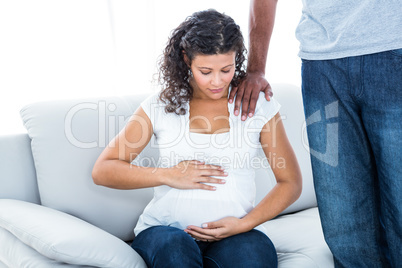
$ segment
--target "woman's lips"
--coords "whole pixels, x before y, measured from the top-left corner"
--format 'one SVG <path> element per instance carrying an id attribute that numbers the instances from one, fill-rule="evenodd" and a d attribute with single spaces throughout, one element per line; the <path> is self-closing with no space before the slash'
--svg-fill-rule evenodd
<path id="1" fill-rule="evenodd" d="M 217 89 L 208 89 L 213 93 L 220 93 L 223 89 L 224 88 L 221 88 Z"/>

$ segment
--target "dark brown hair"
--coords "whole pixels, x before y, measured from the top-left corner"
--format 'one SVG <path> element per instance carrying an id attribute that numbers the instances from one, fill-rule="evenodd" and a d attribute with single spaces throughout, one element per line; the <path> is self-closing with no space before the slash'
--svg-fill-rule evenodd
<path id="1" fill-rule="evenodd" d="M 235 73 L 231 83 L 232 86 L 237 86 L 241 80 L 246 76 L 244 65 L 246 50 L 243 37 L 239 27 L 232 18 L 226 15 L 211 9 L 197 12 L 186 18 L 177 28 L 173 30 L 159 64 L 159 82 L 162 86 L 162 90 L 159 97 L 166 105 L 165 110 L 168 113 L 185 114 L 186 112 L 182 105 L 192 99 L 193 91 L 190 85 L 191 72 L 190 68 L 184 60 L 184 52 L 191 62 L 198 55 L 204 55 L 225 54 L 232 51 L 236 52 L 235 61 Z"/>

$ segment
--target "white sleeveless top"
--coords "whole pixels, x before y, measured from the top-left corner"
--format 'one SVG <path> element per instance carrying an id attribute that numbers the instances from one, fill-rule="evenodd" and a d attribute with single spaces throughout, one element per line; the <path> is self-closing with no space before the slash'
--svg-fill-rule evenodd
<path id="1" fill-rule="evenodd" d="M 253 209 L 256 193 L 254 177 L 256 161 L 262 158 L 257 158 L 258 149 L 261 148 L 259 140 L 262 127 L 272 118 L 276 115 L 281 105 L 273 98 L 269 102 L 265 100 L 264 93 L 260 93 L 254 116 L 242 122 L 241 117 L 234 115 L 234 104 L 228 103 L 230 132 L 215 134 L 202 134 L 189 131 L 189 104 L 186 102 L 186 115 L 178 115 L 171 113 L 165 113 L 165 105 L 158 98 L 158 94 L 154 94 L 141 103 L 141 106 L 150 119 L 152 124 L 155 137 L 155 144 L 149 145 L 159 147 L 160 155 L 157 166 L 163 168 L 172 167 L 185 160 L 198 160 L 206 163 L 223 166 L 228 174 L 228 177 L 218 177 L 226 180 L 226 184 L 210 184 L 216 187 L 215 191 L 197 189 L 183 190 L 172 188 L 168 186 L 162 186 L 154 187 L 154 197 L 144 210 L 134 230 L 136 235 L 147 228 L 159 225 L 176 227 L 184 230 L 187 226 L 192 225 L 200 226 L 204 223 L 218 220 L 228 216 L 232 216 L 240 218 L 244 216 Z M 255 228 L 266 233 L 261 225 Z"/>

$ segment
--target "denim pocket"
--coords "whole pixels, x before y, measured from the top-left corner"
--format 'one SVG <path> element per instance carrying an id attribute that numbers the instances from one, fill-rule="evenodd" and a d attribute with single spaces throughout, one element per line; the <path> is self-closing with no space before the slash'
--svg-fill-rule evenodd
<path id="1" fill-rule="evenodd" d="M 397 56 L 398 56 L 402 57 L 402 48 L 399 49 L 391 50 L 389 52 Z"/>

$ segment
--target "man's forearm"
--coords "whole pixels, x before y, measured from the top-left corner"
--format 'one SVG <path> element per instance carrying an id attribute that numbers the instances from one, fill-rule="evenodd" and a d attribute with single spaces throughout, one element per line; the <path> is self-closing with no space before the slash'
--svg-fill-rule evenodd
<path id="1" fill-rule="evenodd" d="M 251 0 L 250 4 L 249 27 L 249 50 L 248 57 L 247 72 L 257 72 L 265 74 L 265 67 L 266 63 L 269 44 L 273 29 L 275 17 L 276 10 L 277 0 Z"/>

